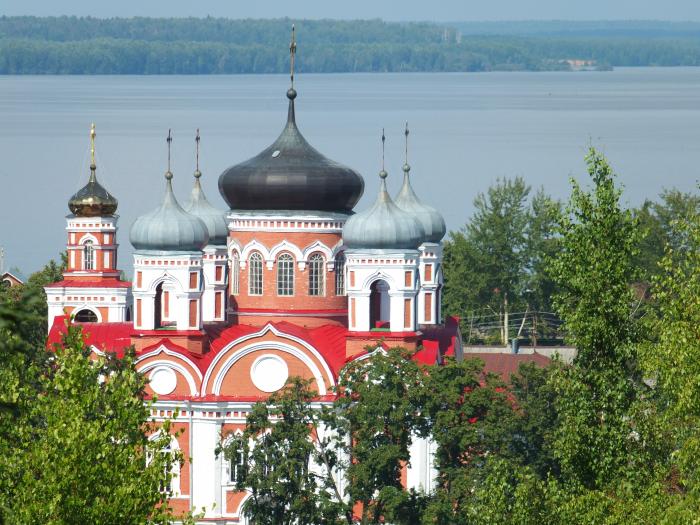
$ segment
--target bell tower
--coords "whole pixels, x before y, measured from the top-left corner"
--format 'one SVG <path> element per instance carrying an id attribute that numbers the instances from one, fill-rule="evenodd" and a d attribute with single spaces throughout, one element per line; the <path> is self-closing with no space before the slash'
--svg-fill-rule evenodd
<path id="1" fill-rule="evenodd" d="M 120 280 L 120 272 L 117 268 L 117 211 L 118 202 L 97 180 L 96 174 L 95 145 L 96 133 L 94 123 L 90 130 L 90 151 L 91 155 L 90 174 L 87 184 L 71 197 L 68 204 L 71 214 L 66 217 L 67 244 L 68 262 L 63 281 L 46 286 L 50 327 L 56 316 L 69 314 L 78 322 L 121 322 L 129 320 L 131 302 L 130 283 Z"/>

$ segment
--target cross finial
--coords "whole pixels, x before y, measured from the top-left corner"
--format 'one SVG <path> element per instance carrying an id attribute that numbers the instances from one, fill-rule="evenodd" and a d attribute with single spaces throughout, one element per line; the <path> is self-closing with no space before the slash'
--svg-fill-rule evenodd
<path id="1" fill-rule="evenodd" d="M 95 158 L 95 140 L 96 136 L 95 125 L 93 122 L 91 125 L 90 135 L 91 147 L 91 167 L 93 170 L 96 165 Z"/>
<path id="2" fill-rule="evenodd" d="M 380 172 L 379 175 L 381 179 L 385 179 L 387 177 L 387 173 L 385 170 L 385 143 L 386 139 L 385 134 L 385 130 L 386 129 L 382 128 L 381 143 L 382 141 L 382 167 Z"/>
<path id="3" fill-rule="evenodd" d="M 403 168 L 403 170 L 406 174 L 410 171 L 410 167 L 408 163 L 408 141 L 409 133 L 408 122 L 406 122 L 405 125 L 405 129 L 404 133 L 405 137 L 405 160 Z"/>
<path id="4" fill-rule="evenodd" d="M 200 135 L 200 131 L 198 127 L 196 131 L 196 136 L 195 140 L 196 144 L 196 167 L 195 175 L 196 177 L 199 172 L 200 176 L 201 174 L 199 170 L 199 157 Z"/>
<path id="5" fill-rule="evenodd" d="M 172 136 L 171 129 L 169 129 L 167 138 L 166 139 L 168 151 L 168 168 L 166 174 L 166 178 L 170 179 L 172 178 L 171 165 L 171 150 Z"/>
<path id="6" fill-rule="evenodd" d="M 295 61 L 296 48 L 295 31 L 295 25 L 293 24 L 292 26 L 290 48 L 290 71 L 291 89 L 294 89 L 294 83 Z"/>

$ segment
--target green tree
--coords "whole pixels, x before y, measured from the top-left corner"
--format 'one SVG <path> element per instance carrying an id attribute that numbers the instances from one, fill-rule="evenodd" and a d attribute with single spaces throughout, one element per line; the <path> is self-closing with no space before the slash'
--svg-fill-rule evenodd
<path id="1" fill-rule="evenodd" d="M 345 445 L 332 429 L 335 425 L 335 411 L 312 405 L 318 394 L 311 388 L 311 382 L 297 377 L 290 379 L 282 390 L 275 393 L 265 402 L 256 403 L 247 418 L 245 432 L 241 435 L 225 435 L 217 452 L 240 467 L 236 474 L 237 489 L 250 491 L 251 496 L 244 504 L 243 512 L 251 522 L 260 525 L 290 525 L 301 523 L 328 525 L 343 523 L 352 524 L 352 506 L 341 492 L 337 480 L 339 469 L 348 467 L 341 454 Z M 240 465 L 241 454 L 245 461 Z"/>
<path id="2" fill-rule="evenodd" d="M 493 375 L 485 374 L 483 361 L 468 359 L 460 362 L 450 359 L 442 366 L 432 368 L 426 375 L 424 382 L 423 409 L 428 421 L 429 434 L 437 446 L 435 454 L 435 467 L 437 471 L 437 488 L 427 504 L 423 514 L 423 522 L 450 525 L 469 524 L 473 522 L 469 512 L 464 512 L 473 504 L 473 489 L 483 480 L 484 464 L 491 455 L 510 456 L 509 452 L 514 414 L 502 381 Z"/>
<path id="3" fill-rule="evenodd" d="M 424 403 L 425 390 L 421 387 L 425 376 L 423 368 L 411 360 L 413 353 L 402 348 L 392 348 L 385 352 L 378 350 L 365 359 L 360 359 L 350 362 L 343 371 L 339 383 L 339 397 L 336 403 L 338 414 L 338 433 L 347 437 L 345 451 L 350 460 L 346 470 L 349 501 L 360 503 L 361 508 L 360 523 L 364 525 L 386 523 L 415 523 L 416 501 L 415 495 L 406 492 L 401 483 L 401 470 L 410 460 L 409 450 L 414 435 L 424 430 L 426 422 L 419 409 Z"/>
<path id="4" fill-rule="evenodd" d="M 182 460 L 179 455 L 161 452 L 171 439 L 167 422 L 153 440 L 148 438 L 157 430 L 148 422 L 149 410 L 144 397 L 145 378 L 135 370 L 133 350 L 120 359 L 113 356 L 91 359 L 79 328 L 70 326 L 62 344 L 57 346 L 49 358 L 21 339 L 23 313 L 14 315 L 4 310 L 0 312 L 2 350 L 11 350 L 10 358 L 0 361 L 0 391 L 4 405 L 11 407 L 10 413 L 0 413 L 0 517 L 4 523 L 56 523 L 64 524 L 101 523 L 169 523 L 172 517 L 167 505 L 173 464 Z"/>
<path id="5" fill-rule="evenodd" d="M 574 182 L 571 198 L 560 223 L 561 249 L 552 263 L 552 274 L 560 291 L 555 297 L 556 310 L 564 321 L 568 339 L 577 350 L 574 366 L 554 375 L 559 423 L 554 442 L 555 457 L 560 461 L 563 475 L 569 481 L 590 489 L 602 487 L 625 474 L 630 464 L 631 443 L 630 436 L 634 429 L 630 415 L 642 385 L 637 368 L 636 344 L 641 340 L 637 311 L 639 302 L 633 294 L 631 285 L 638 277 L 638 270 L 633 264 L 640 238 L 638 227 L 630 212 L 620 207 L 621 190 L 616 187 L 614 174 L 604 157 L 591 147 L 587 158 L 588 170 L 593 186 L 589 193 Z"/>
<path id="6" fill-rule="evenodd" d="M 523 324 L 511 330 L 510 312 L 521 310 L 531 312 L 550 309 L 551 296 L 555 289 L 554 283 L 546 270 L 548 257 L 557 252 L 556 224 L 560 211 L 560 204 L 540 190 L 528 201 L 530 189 L 521 177 L 500 180 L 485 193 L 478 195 L 474 202 L 475 213 L 461 231 L 451 233 L 445 244 L 443 267 L 445 280 L 444 305 L 448 313 L 464 317 L 467 312 L 484 312 L 496 321 L 487 324 L 500 326 L 499 335 L 502 344 L 506 344 L 512 335 L 518 334 Z M 530 318 L 530 331 L 539 331 L 534 313 Z M 466 324 L 470 319 L 462 319 Z"/>
<path id="7" fill-rule="evenodd" d="M 61 264 L 57 263 L 53 260 L 49 261 L 42 269 L 30 275 L 26 282 L 22 285 L 8 288 L 0 287 L 0 304 L 4 303 L 8 308 L 20 310 L 25 312 L 29 315 L 24 319 L 22 329 L 22 338 L 35 347 L 44 346 L 47 335 L 47 316 L 48 310 L 44 286 L 63 279 L 63 273 L 66 268 L 67 256 L 64 251 L 61 255 Z"/>
<path id="8" fill-rule="evenodd" d="M 666 253 L 660 264 L 660 274 L 655 278 L 653 298 L 659 314 L 652 322 L 656 340 L 651 344 L 645 346 L 644 363 L 647 374 L 655 378 L 667 410 L 662 414 L 673 431 L 674 439 L 679 445 L 676 457 L 679 461 L 681 477 L 680 482 L 689 489 L 696 505 L 700 504 L 700 464 L 698 460 L 700 449 L 700 435 L 697 430 L 700 419 L 700 387 L 697 380 L 700 375 L 700 211 L 696 210 L 671 222 L 672 231 L 670 237 L 683 242 L 668 243 Z"/>
<path id="9" fill-rule="evenodd" d="M 655 202 L 648 200 L 635 212 L 642 228 L 647 233 L 641 241 L 639 253 L 636 258 L 636 264 L 642 268 L 645 282 L 651 282 L 653 278 L 663 272 L 659 265 L 667 247 L 674 251 L 682 250 L 688 244 L 687 232 L 674 226 L 678 222 L 686 222 L 700 213 L 700 196 L 692 193 L 685 193 L 675 189 L 665 189 L 660 196 L 660 201 Z"/>

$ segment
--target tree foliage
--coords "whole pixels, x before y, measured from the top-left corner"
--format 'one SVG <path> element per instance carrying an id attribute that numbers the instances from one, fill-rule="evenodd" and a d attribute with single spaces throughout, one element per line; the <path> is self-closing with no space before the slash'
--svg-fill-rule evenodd
<path id="1" fill-rule="evenodd" d="M 509 338 L 506 329 L 508 314 L 513 311 L 548 310 L 551 306 L 551 297 L 556 289 L 547 271 L 547 260 L 557 251 L 556 225 L 560 212 L 560 204 L 547 196 L 541 188 L 530 200 L 530 188 L 521 177 L 499 180 L 484 194 L 479 194 L 474 201 L 475 213 L 460 232 L 452 232 L 446 244 L 443 265 L 445 280 L 444 307 L 447 313 L 463 317 L 463 321 L 473 312 L 488 312 L 499 318 L 501 343 L 505 344 Z"/>
<path id="2" fill-rule="evenodd" d="M 244 459 L 237 476 L 236 485 L 239 490 L 248 490 L 252 496 L 244 502 L 243 512 L 254 524 L 287 525 L 302 523 L 312 523 L 323 525 L 342 523 L 352 524 L 352 507 L 341 492 L 339 478 L 339 468 L 347 466 L 342 455 L 345 445 L 334 430 L 336 423 L 334 411 L 313 406 L 317 393 L 311 389 L 311 382 L 295 377 L 290 379 L 283 389 L 275 393 L 265 402 L 256 403 L 247 418 L 245 432 L 224 436 L 218 451 L 227 461 L 240 464 L 241 454 Z"/>
<path id="3" fill-rule="evenodd" d="M 422 71 L 569 70 L 568 59 L 596 60 L 601 66 L 700 65 L 700 38 L 669 35 L 651 40 L 637 35 L 612 35 L 600 37 L 564 35 L 519 35 L 504 33 L 462 35 L 452 26 L 430 23 L 390 23 L 379 20 L 235 20 L 216 18 L 126 18 L 26 17 L 0 17 L 0 74 L 193 74 L 282 73 L 288 69 L 288 57 L 282 51 L 288 46 L 289 28 L 294 21 L 299 29 L 300 69 L 307 72 L 381 72 Z"/>
<path id="4" fill-rule="evenodd" d="M 49 353 L 28 343 L 22 325 L 29 314 L 9 310 L 4 305 L 0 310 L 0 340 L 4 356 L 0 363 L 0 467 L 0 520 L 4 523 L 168 523 L 172 518 L 166 501 L 170 494 L 171 466 L 182 459 L 177 455 L 160 453 L 171 438 L 167 423 L 161 428 L 155 439 L 148 439 L 157 430 L 148 422 L 149 410 L 144 397 L 145 378 L 135 370 L 133 352 L 119 359 L 108 355 L 92 361 L 79 328 L 69 326 L 62 344 Z"/>

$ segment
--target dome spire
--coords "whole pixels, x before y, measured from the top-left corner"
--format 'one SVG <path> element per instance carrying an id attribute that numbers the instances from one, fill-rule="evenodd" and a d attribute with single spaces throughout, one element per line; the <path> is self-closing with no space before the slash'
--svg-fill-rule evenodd
<path id="1" fill-rule="evenodd" d="M 380 177 L 383 181 L 388 175 L 385 169 L 385 140 L 386 142 L 385 130 L 386 129 L 382 128 L 381 143 L 381 170 L 379 174 Z"/>
<path id="2" fill-rule="evenodd" d="M 90 132 L 90 149 L 91 155 L 90 174 L 88 183 L 71 197 L 68 204 L 70 210 L 74 215 L 83 217 L 106 216 L 113 215 L 116 211 L 119 202 L 105 189 L 97 182 L 96 173 L 95 148 L 95 139 L 96 135 L 94 122 L 92 122 Z"/>
<path id="3" fill-rule="evenodd" d="M 166 180 L 170 180 L 174 177 L 171 171 L 171 152 L 172 136 L 171 129 L 169 129 L 167 139 L 166 137 L 167 149 L 167 170 L 165 176 Z"/>
<path id="4" fill-rule="evenodd" d="M 291 39 L 289 48 L 290 54 L 290 87 L 287 92 L 287 98 L 289 99 L 288 118 L 288 125 L 293 124 L 295 125 L 295 113 L 294 100 L 297 95 L 297 93 L 294 87 L 295 65 L 295 58 L 297 46 L 296 43 L 295 30 L 295 26 L 293 23 L 291 33 Z"/>
<path id="5" fill-rule="evenodd" d="M 95 170 L 96 168 L 95 153 L 95 140 L 96 136 L 95 125 L 93 122 L 91 125 L 90 135 L 91 149 L 91 170 Z"/>
<path id="6" fill-rule="evenodd" d="M 410 166 L 408 163 L 408 141 L 409 133 L 408 122 L 406 122 L 405 125 L 405 129 L 404 133 L 405 137 L 405 161 L 403 167 L 403 169 L 404 173 L 408 173 L 410 170 Z"/>
<path id="7" fill-rule="evenodd" d="M 201 176 L 202 174 L 200 170 L 199 169 L 199 158 L 200 136 L 200 131 L 197 127 L 195 140 L 196 146 L 196 169 L 194 173 L 194 177 L 198 180 Z"/>

